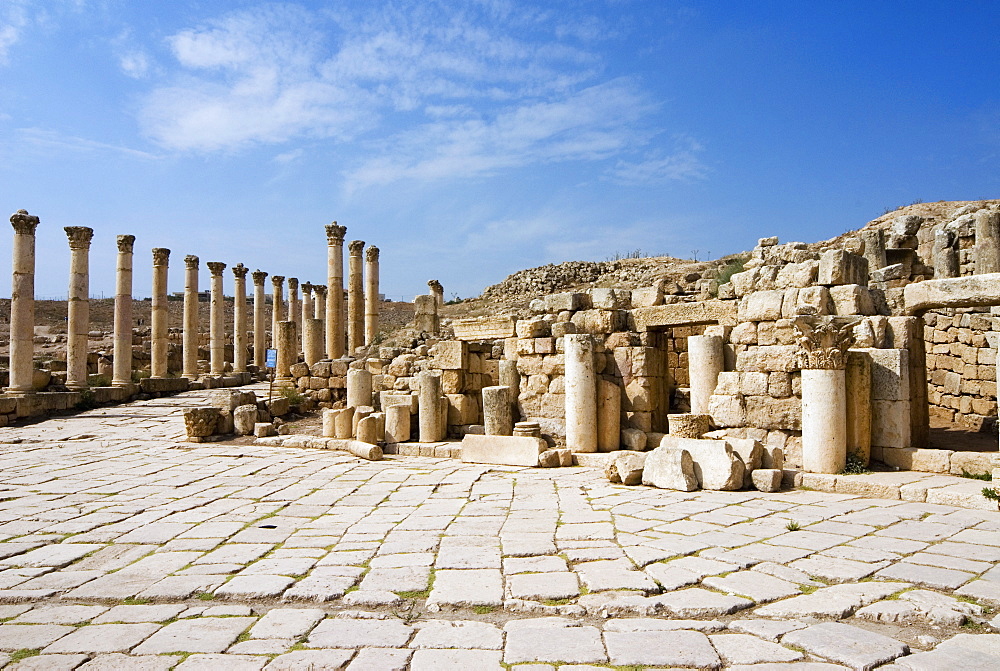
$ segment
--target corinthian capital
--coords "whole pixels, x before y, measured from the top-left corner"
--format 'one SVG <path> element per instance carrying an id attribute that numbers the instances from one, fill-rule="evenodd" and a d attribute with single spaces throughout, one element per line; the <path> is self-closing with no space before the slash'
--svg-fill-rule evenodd
<path id="1" fill-rule="evenodd" d="M 328 243 L 328 245 L 342 245 L 347 230 L 346 226 L 339 226 L 336 221 L 335 221 L 326 226 L 326 232 Z"/>
<path id="2" fill-rule="evenodd" d="M 265 280 L 268 276 L 268 273 L 264 271 L 258 270 L 251 272 L 253 283 L 257 285 L 263 286 Z"/>
<path id="3" fill-rule="evenodd" d="M 199 257 L 194 255 L 186 255 L 184 259 L 185 266 L 189 270 L 197 270 L 199 267 Z"/>
<path id="4" fill-rule="evenodd" d="M 247 274 L 249 270 L 244 264 L 240 263 L 232 267 L 232 271 L 235 278 L 245 280 Z"/>
<path id="5" fill-rule="evenodd" d="M 64 227 L 68 238 L 70 249 L 75 250 L 89 250 L 93 236 L 94 230 L 89 227 L 74 226 Z"/>
<path id="6" fill-rule="evenodd" d="M 348 243 L 349 252 L 351 256 L 359 256 L 361 255 L 365 245 L 364 241 L 358 240 L 353 240 Z"/>
<path id="7" fill-rule="evenodd" d="M 10 216 L 10 221 L 16 233 L 21 234 L 34 235 L 37 227 L 40 221 L 37 216 L 29 215 L 26 210 L 21 209 Z"/>
<path id="8" fill-rule="evenodd" d="M 132 253 L 135 240 L 135 235 L 117 235 L 117 244 L 119 252 L 126 253 Z"/>
<path id="9" fill-rule="evenodd" d="M 170 250 L 166 248 L 152 248 L 153 262 L 153 266 L 164 266 L 168 265 Z"/>
<path id="10" fill-rule="evenodd" d="M 854 342 L 853 327 L 861 320 L 812 315 L 795 317 L 794 325 L 799 334 L 797 340 L 800 350 L 797 356 L 797 363 L 800 369 L 818 369 L 833 370 L 844 369 L 846 364 L 846 352 Z"/>
<path id="11" fill-rule="evenodd" d="M 367 248 L 365 254 L 366 261 L 373 263 L 379 261 L 379 255 L 380 249 L 376 246 L 372 245 Z"/>

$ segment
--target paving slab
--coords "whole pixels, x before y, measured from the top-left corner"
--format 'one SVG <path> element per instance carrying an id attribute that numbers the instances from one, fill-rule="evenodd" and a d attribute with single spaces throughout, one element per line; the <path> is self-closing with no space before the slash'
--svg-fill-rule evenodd
<path id="1" fill-rule="evenodd" d="M 660 631 L 606 632 L 604 636 L 610 661 L 614 665 L 637 665 L 650 666 L 693 667 L 703 669 L 717 669 L 722 665 L 719 656 L 706 635 L 700 632 L 686 630 Z"/>
<path id="2" fill-rule="evenodd" d="M 159 654 L 180 652 L 203 653 L 220 653 L 227 649 L 243 631 L 256 621 L 254 617 L 203 617 L 194 619 L 177 621 L 165 626 L 133 650 L 134 654 Z"/>
<path id="3" fill-rule="evenodd" d="M 355 654 L 354 650 L 343 650 L 329 649 L 327 650 L 299 650 L 277 656 L 265 667 L 268 671 L 315 671 L 322 669 L 340 670 L 346 668 L 348 662 Z"/>
<path id="4" fill-rule="evenodd" d="M 306 642 L 309 647 L 322 648 L 356 648 L 386 646 L 399 647 L 407 645 L 414 629 L 398 620 L 375 620 L 344 618 L 342 619 L 327 619 L 320 623 L 309 635 Z"/>
<path id="5" fill-rule="evenodd" d="M 587 625 L 582 625 L 564 618 L 538 618 L 536 619 L 514 620 L 507 623 L 504 628 L 506 639 L 503 662 L 509 664 L 532 662 L 596 663 L 606 663 L 608 659 L 599 628 Z"/>
<path id="6" fill-rule="evenodd" d="M 128 652 L 161 628 L 161 625 L 153 623 L 139 623 L 135 624 L 99 624 L 84 626 L 52 643 L 42 651 L 47 654 L 58 653 L 101 653 Z"/>
<path id="7" fill-rule="evenodd" d="M 826 622 L 791 632 L 782 637 L 781 642 L 785 645 L 799 647 L 811 654 L 858 669 L 870 669 L 908 654 L 909 648 L 907 644 L 883 635 L 842 623 Z"/>

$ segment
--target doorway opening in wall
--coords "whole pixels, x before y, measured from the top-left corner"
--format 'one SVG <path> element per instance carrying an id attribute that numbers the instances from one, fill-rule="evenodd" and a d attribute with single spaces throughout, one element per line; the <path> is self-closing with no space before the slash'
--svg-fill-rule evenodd
<path id="1" fill-rule="evenodd" d="M 663 428 L 654 430 L 667 431 L 667 414 L 686 413 L 691 411 L 690 401 L 688 347 L 687 339 L 691 336 L 703 335 L 709 324 L 690 324 L 680 326 L 664 327 L 657 332 L 657 347 L 663 354 L 665 393 L 660 396 L 660 407 L 654 407 L 653 425 L 661 424 Z"/>
<path id="2" fill-rule="evenodd" d="M 996 358 L 998 332 L 996 328 L 1000 323 L 999 308 L 979 307 L 975 308 L 944 308 L 932 310 L 924 314 L 924 321 L 929 413 L 929 447 L 964 452 L 997 452 L 998 446 Z"/>

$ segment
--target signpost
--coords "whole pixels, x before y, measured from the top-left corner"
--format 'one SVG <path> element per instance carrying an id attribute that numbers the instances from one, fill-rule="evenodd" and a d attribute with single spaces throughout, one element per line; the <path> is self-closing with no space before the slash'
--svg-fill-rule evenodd
<path id="1" fill-rule="evenodd" d="M 271 369 L 271 377 L 269 387 L 268 401 L 272 399 L 273 385 L 277 360 L 277 349 L 266 349 L 265 356 L 265 367 Z"/>

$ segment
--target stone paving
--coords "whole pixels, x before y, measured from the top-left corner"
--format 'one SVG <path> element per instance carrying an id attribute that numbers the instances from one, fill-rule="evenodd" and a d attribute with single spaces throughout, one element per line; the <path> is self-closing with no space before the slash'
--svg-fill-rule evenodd
<path id="1" fill-rule="evenodd" d="M 773 669 L 988 669 L 1000 667 L 1000 569 L 1000 512 L 805 490 L 781 492 L 680 492 L 609 484 L 594 468 L 528 469 L 463 464 L 452 460 L 404 456 L 371 463 L 338 452 L 246 445 L 184 443 L 181 409 L 204 402 L 205 391 L 0 429 L 0 659 L 14 669 L 475 669 L 579 670 L 611 667 Z"/>

